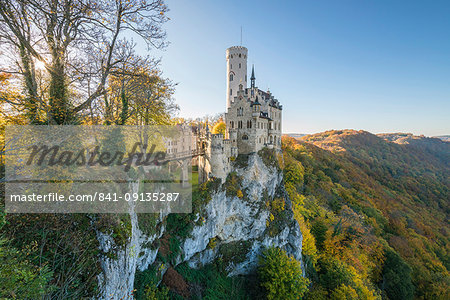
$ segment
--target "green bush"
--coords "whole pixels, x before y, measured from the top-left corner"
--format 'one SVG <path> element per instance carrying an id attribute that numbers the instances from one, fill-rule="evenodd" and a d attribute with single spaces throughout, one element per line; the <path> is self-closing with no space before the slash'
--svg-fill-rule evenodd
<path id="1" fill-rule="evenodd" d="M 258 274 L 261 282 L 261 286 L 265 289 L 266 293 L 267 299 L 301 299 L 308 289 L 309 280 L 303 277 L 300 262 L 296 260 L 292 257 L 287 255 L 285 251 L 278 248 L 269 248 L 263 252 L 259 259 L 259 263 Z"/>
<path id="2" fill-rule="evenodd" d="M 168 295 L 169 291 L 167 287 L 163 287 L 157 288 L 158 280 L 157 271 L 152 267 L 148 267 L 150 268 L 141 272 L 137 270 L 135 277 L 135 282 L 134 286 L 135 290 L 135 294 L 134 295 L 137 300 L 168 300 L 169 296 Z"/>

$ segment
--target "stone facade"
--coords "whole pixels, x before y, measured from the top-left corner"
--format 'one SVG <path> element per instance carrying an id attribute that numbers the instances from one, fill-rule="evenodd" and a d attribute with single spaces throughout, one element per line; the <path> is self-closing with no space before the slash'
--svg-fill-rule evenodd
<path id="1" fill-rule="evenodd" d="M 199 138 L 205 153 L 199 160 L 199 180 L 202 182 L 213 176 L 225 180 L 231 169 L 231 161 L 240 154 L 248 154 L 255 153 L 265 147 L 281 151 L 282 117 L 282 107 L 277 99 L 268 91 L 263 91 L 256 87 L 254 69 L 252 67 L 251 85 L 247 88 L 247 48 L 240 46 L 236 46 L 226 49 L 227 73 L 227 88 L 225 120 L 226 127 L 225 134 L 211 134 L 207 126 Z"/>

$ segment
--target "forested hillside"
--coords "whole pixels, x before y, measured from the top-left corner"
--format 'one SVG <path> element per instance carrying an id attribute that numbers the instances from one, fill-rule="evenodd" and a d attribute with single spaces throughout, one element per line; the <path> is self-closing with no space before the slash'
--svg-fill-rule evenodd
<path id="1" fill-rule="evenodd" d="M 329 131 L 296 139 L 286 136 L 283 141 L 285 165 L 285 186 L 294 204 L 295 217 L 300 224 L 303 236 L 303 252 L 307 275 L 314 282 L 307 295 L 309 299 L 331 298 L 336 299 L 372 298 L 382 296 L 391 299 L 449 299 L 450 281 L 448 270 L 450 266 L 449 255 L 449 169 L 450 144 L 440 140 L 401 134 L 387 134 L 378 136 L 362 131 L 345 130 L 341 131 Z"/>

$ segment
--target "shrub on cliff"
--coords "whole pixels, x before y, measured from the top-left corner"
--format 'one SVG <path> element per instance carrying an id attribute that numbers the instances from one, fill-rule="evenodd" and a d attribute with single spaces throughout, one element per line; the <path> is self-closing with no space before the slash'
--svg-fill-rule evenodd
<path id="1" fill-rule="evenodd" d="M 302 297 L 308 289 L 309 280 L 303 277 L 300 262 L 296 260 L 291 256 L 288 256 L 285 251 L 279 248 L 269 248 L 263 252 L 259 260 L 259 264 L 258 275 L 262 286 L 266 292 L 267 299 L 301 299 Z"/>

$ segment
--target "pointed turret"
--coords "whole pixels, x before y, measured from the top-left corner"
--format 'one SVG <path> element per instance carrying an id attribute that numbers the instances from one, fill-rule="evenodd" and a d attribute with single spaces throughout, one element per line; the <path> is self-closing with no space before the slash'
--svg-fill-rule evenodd
<path id="1" fill-rule="evenodd" d="M 254 65 L 252 65 L 252 72 L 250 80 L 251 78 L 251 88 L 254 88 L 255 86 L 255 81 L 256 77 L 255 79 L 254 69 Z"/>

